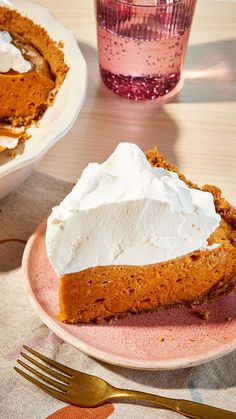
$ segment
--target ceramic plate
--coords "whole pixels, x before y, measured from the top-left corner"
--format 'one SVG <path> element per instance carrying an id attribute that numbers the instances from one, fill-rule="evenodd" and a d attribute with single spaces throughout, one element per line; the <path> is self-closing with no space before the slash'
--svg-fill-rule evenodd
<path id="1" fill-rule="evenodd" d="M 27 293 L 34 309 L 43 322 L 59 337 L 85 353 L 100 360 L 113 364 L 131 368 L 146 369 L 174 369 L 194 366 L 220 357 L 236 349 L 236 294 L 223 297 L 216 302 L 204 306 L 204 310 L 208 308 L 210 315 L 208 321 L 201 319 L 188 308 L 160 310 L 156 313 L 133 315 L 115 322 L 111 325 L 70 325 L 64 324 L 57 320 L 57 315 L 59 311 L 58 302 L 58 280 L 50 265 L 46 254 L 45 243 L 45 233 L 46 223 L 43 222 L 29 240 L 26 246 L 23 258 L 23 270 Z"/>
<path id="2" fill-rule="evenodd" d="M 70 68 L 62 85 L 55 99 L 53 106 L 48 108 L 40 122 L 39 127 L 32 126 L 28 131 L 31 135 L 31 139 L 21 146 L 19 151 L 14 158 L 10 158 L 4 153 L 0 153 L 0 197 L 1 197 L 17 186 L 17 182 L 20 178 L 19 171 L 26 167 L 35 164 L 46 152 L 51 147 L 62 137 L 63 137 L 72 126 L 81 108 L 85 96 L 87 84 L 87 69 L 86 64 L 73 33 L 56 20 L 49 10 L 38 5 L 24 0 L 0 0 L 0 6 L 6 6 L 10 8 L 17 9 L 22 15 L 26 15 L 36 23 L 39 24 L 45 28 L 53 40 L 58 41 L 63 41 L 64 45 L 63 49 L 66 62 Z M 8 178 L 6 183 L 6 176 Z"/>

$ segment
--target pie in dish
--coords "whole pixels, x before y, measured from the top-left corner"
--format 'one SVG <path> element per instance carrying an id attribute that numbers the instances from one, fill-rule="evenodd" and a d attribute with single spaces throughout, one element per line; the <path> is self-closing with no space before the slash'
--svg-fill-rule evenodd
<path id="1" fill-rule="evenodd" d="M 52 266 L 59 276 L 60 320 L 69 323 L 99 321 L 125 315 L 129 313 L 140 313 L 167 307 L 205 303 L 222 295 L 236 290 L 236 212 L 221 196 L 221 192 L 216 186 L 206 185 L 200 188 L 188 180 L 155 149 L 146 152 L 146 156 L 133 144 L 121 143 L 110 158 L 101 165 L 94 163 L 86 168 L 76 186 L 58 207 L 54 208 L 47 222 L 46 243 L 47 253 Z"/>
<path id="2" fill-rule="evenodd" d="M 36 122 L 40 119 L 48 107 L 53 104 L 54 99 L 66 75 L 68 68 L 64 60 L 64 55 L 60 45 L 50 38 L 46 30 L 28 18 L 20 14 L 15 10 L 10 9 L 6 7 L 0 7 L 0 114 L 0 135 L 5 136 L 4 132 L 1 133 L 1 124 L 7 124 L 14 127 L 27 127 Z M 16 138 L 16 135 L 8 135 L 8 142 L 11 137 Z M 20 138 L 23 136 L 18 132 Z"/>

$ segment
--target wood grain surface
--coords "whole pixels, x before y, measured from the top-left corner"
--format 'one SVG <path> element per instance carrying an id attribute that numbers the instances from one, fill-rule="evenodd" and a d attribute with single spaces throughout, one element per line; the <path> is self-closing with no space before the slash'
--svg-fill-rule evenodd
<path id="1" fill-rule="evenodd" d="M 236 28 L 236 3 L 231 1 L 217 1 L 198 0 L 185 65 L 185 83 L 179 94 L 169 103 L 160 106 L 157 101 L 142 103 L 136 103 L 119 97 L 107 90 L 102 83 L 99 75 L 96 42 L 96 31 L 93 0 L 59 0 L 41 0 L 37 2 L 50 9 L 58 19 L 73 31 L 87 62 L 89 75 L 87 97 L 76 123 L 67 135 L 46 154 L 38 166 L 38 170 L 68 181 L 76 181 L 83 169 L 89 162 L 96 161 L 100 162 L 107 158 L 119 141 L 126 140 L 134 142 L 144 149 L 156 146 L 190 178 L 200 184 L 212 183 L 221 187 L 225 196 L 231 203 L 236 203 Z"/>

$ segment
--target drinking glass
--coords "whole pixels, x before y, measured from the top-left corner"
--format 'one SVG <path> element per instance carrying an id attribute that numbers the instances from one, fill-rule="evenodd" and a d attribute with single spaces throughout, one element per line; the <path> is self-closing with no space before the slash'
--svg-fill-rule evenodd
<path id="1" fill-rule="evenodd" d="M 182 84 L 182 71 L 196 0 L 95 0 L 97 27 L 98 51 L 101 77 L 106 86 L 114 92 L 123 97 L 136 100 L 158 99 L 171 96 L 179 90 Z"/>

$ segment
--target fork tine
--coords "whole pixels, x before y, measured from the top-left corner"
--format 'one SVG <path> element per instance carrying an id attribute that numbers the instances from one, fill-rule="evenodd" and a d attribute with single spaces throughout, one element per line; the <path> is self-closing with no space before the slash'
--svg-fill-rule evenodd
<path id="1" fill-rule="evenodd" d="M 27 380 L 32 383 L 36 386 L 41 389 L 48 394 L 58 399 L 67 403 L 71 403 L 68 397 L 66 394 L 56 390 L 46 385 L 32 377 L 31 376 L 20 369 L 16 367 L 14 367 L 15 371 L 18 373 Z"/>
<path id="2" fill-rule="evenodd" d="M 36 366 L 40 369 L 47 373 L 48 375 L 52 376 L 69 385 L 71 382 L 71 378 L 62 374 L 40 363 L 31 357 L 26 354 L 22 352 L 21 351 L 21 356 Z"/>
<path id="3" fill-rule="evenodd" d="M 65 393 L 67 393 L 68 386 L 65 385 L 54 380 L 39 372 L 35 369 L 31 367 L 25 363 L 20 360 L 17 360 L 18 363 L 33 374 L 35 375 L 39 378 L 52 386 L 57 388 Z"/>
<path id="4" fill-rule="evenodd" d="M 75 370 L 72 369 L 59 363 L 55 361 L 50 359 L 25 345 L 23 345 L 23 348 L 41 360 L 42 360 L 47 364 L 70 376 L 71 377 L 73 377 Z"/>

